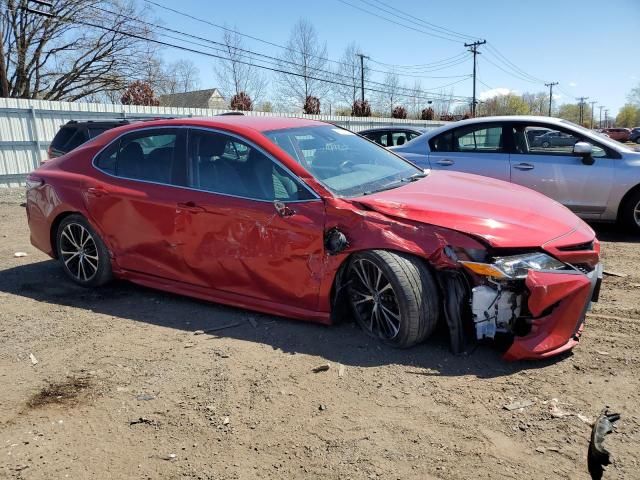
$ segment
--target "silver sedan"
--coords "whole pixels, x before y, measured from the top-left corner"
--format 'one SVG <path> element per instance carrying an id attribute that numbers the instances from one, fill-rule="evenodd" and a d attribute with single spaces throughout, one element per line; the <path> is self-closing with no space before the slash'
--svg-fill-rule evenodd
<path id="1" fill-rule="evenodd" d="M 495 178 L 519 184 L 540 192 L 563 204 L 585 220 L 618 221 L 640 234 L 640 153 L 616 141 L 565 120 L 535 116 L 505 116 L 477 118 L 451 123 L 428 132 L 401 146 L 391 148 L 391 150 L 424 168 L 462 171 Z M 562 137 L 563 142 L 550 142 L 538 141 L 541 135 Z"/>

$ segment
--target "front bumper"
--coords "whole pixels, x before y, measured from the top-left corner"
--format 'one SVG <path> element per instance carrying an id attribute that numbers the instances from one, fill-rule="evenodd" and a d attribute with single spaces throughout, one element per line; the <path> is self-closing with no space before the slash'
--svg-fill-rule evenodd
<path id="1" fill-rule="evenodd" d="M 602 275 L 602 267 L 599 263 L 592 271 L 586 274 L 578 272 L 573 273 L 530 270 L 526 280 L 526 285 L 530 293 L 528 300 L 528 307 L 533 317 L 530 332 L 524 336 L 516 336 L 512 344 L 503 356 L 507 360 L 538 359 L 550 357 L 571 349 L 578 343 L 583 327 L 584 319 L 592 301 L 597 301 Z"/>

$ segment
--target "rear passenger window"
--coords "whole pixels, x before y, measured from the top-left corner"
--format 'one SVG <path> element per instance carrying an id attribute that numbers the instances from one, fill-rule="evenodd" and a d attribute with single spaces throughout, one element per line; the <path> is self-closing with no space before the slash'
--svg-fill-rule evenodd
<path id="1" fill-rule="evenodd" d="M 164 129 L 151 132 L 133 133 L 125 136 L 121 139 L 108 147 L 96 158 L 96 166 L 107 173 L 120 177 L 130 179 L 148 181 L 165 184 L 172 184 L 181 185 L 186 183 L 179 178 L 182 170 L 180 160 L 185 157 L 180 155 L 179 134 L 175 130 Z"/>
<path id="2" fill-rule="evenodd" d="M 467 152 L 499 152 L 503 150 L 502 130 L 502 126 L 494 127 L 477 127 L 476 126 L 454 130 L 453 135 L 453 143 L 454 151 Z"/>
<path id="3" fill-rule="evenodd" d="M 225 134 L 195 130 L 190 132 L 188 151 L 189 178 L 188 183 L 190 187 L 215 193 L 237 196 L 250 199 L 271 201 L 276 200 L 290 201 L 312 199 L 313 195 L 294 177 L 260 151 L 238 139 Z"/>
<path id="4" fill-rule="evenodd" d="M 88 133 L 83 129 L 78 129 L 68 142 L 64 146 L 64 150 L 68 152 L 76 148 L 84 143 L 89 140 Z"/>

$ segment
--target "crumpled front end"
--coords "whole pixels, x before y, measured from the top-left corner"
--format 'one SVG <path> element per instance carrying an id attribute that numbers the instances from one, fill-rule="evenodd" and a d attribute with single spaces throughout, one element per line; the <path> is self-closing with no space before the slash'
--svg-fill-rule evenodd
<path id="1" fill-rule="evenodd" d="M 584 318 L 592 300 L 597 300 L 598 291 L 602 273 L 601 265 L 597 265 L 596 268 L 585 274 L 579 271 L 572 273 L 565 273 L 530 271 L 525 282 L 528 292 L 527 306 L 531 317 L 529 321 L 529 332 L 522 336 L 515 336 L 512 344 L 503 357 L 508 360 L 535 359 L 550 357 L 571 349 L 578 343 L 583 327 Z"/>
<path id="2" fill-rule="evenodd" d="M 586 314 L 593 300 L 597 302 L 602 275 L 602 268 L 599 262 L 599 245 L 596 239 L 586 243 L 565 245 L 545 245 L 546 254 L 542 252 L 503 257 L 493 257 L 492 263 L 460 262 L 471 271 L 474 278 L 470 298 L 475 340 L 492 339 L 500 336 L 509 338 L 510 344 L 504 356 L 506 360 L 538 359 L 550 357 L 571 349 L 578 343 Z M 535 265 L 541 258 L 547 264 Z M 523 264 L 522 258 L 528 259 L 530 264 Z"/>

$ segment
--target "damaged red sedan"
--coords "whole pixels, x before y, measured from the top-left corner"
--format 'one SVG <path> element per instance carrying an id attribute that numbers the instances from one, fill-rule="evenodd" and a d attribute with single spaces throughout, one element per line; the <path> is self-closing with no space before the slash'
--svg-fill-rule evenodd
<path id="1" fill-rule="evenodd" d="M 442 320 L 449 328 L 452 350 L 459 354 L 481 339 L 506 338 L 506 359 L 544 358 L 572 348 L 578 341 L 587 309 L 597 297 L 600 281 L 599 244 L 592 230 L 565 207 L 531 190 L 497 180 L 463 173 L 424 171 L 383 148 L 340 127 L 305 119 L 231 116 L 204 119 L 176 119 L 141 122 L 113 129 L 32 172 L 27 181 L 27 212 L 33 245 L 60 261 L 63 270 L 79 285 L 100 286 L 115 277 L 163 290 L 253 310 L 327 324 L 351 317 L 368 333 L 395 347 L 409 347 L 425 340 Z"/>

